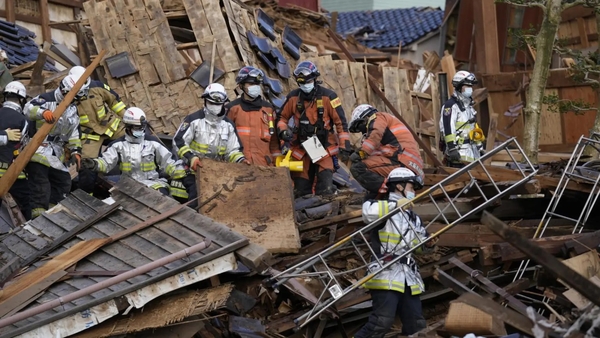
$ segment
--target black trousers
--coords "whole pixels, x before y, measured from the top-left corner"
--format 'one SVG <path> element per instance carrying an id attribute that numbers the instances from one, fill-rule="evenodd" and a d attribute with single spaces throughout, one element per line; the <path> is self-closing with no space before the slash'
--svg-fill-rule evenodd
<path id="1" fill-rule="evenodd" d="M 367 190 L 369 195 L 376 197 L 385 179 L 386 178 L 370 170 L 364 162 L 359 161 L 351 163 L 350 171 L 352 175 L 361 186 Z"/>
<path id="2" fill-rule="evenodd" d="M 27 179 L 17 179 L 10 188 L 9 192 L 17 204 L 23 215 L 26 220 L 30 220 L 32 216 L 32 209 L 30 199 L 30 190 L 29 185 Z M 2 204 L 3 200 L 0 198 L 0 207 Z"/>
<path id="3" fill-rule="evenodd" d="M 405 293 L 389 290 L 370 290 L 373 307 L 373 311 L 369 317 L 368 321 L 354 336 L 354 338 L 383 338 L 390 330 L 394 322 L 395 316 L 398 315 L 402 322 L 402 331 L 401 335 L 411 335 L 427 327 L 426 322 L 422 314 L 422 308 L 420 296 L 410 294 L 410 288 L 406 287 Z"/>
<path id="4" fill-rule="evenodd" d="M 335 189 L 333 185 L 333 171 L 328 169 L 323 170 L 319 172 L 319 165 L 311 163 L 309 168 L 308 179 L 300 177 L 293 177 L 294 187 L 294 194 L 296 198 L 312 194 L 313 190 L 313 183 L 316 176 L 315 195 L 324 196 L 335 194 Z"/>
<path id="5" fill-rule="evenodd" d="M 172 180 L 170 184 L 172 188 L 179 189 L 184 188 L 188 196 L 187 198 L 183 198 L 172 192 L 171 194 L 174 199 L 181 203 L 185 203 L 198 197 L 197 196 L 196 176 L 192 174 L 188 174 L 187 176 L 182 179 L 176 180 Z M 198 201 L 194 201 L 196 202 L 190 203 L 189 207 L 195 209 L 198 205 Z"/>
<path id="6" fill-rule="evenodd" d="M 71 178 L 69 172 L 59 170 L 34 162 L 29 162 L 26 168 L 31 196 L 31 200 L 32 216 L 35 218 L 49 208 L 50 204 L 55 205 L 64 199 L 70 191 L 71 187 Z"/>

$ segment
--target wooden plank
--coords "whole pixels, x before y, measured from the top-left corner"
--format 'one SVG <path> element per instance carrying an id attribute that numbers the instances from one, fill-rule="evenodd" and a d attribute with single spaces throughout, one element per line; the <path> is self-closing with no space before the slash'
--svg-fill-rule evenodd
<path id="1" fill-rule="evenodd" d="M 168 83 L 177 81 L 185 78 L 186 74 L 179 60 L 176 44 L 169 27 L 169 23 L 165 14 L 162 10 L 159 0 L 145 0 L 146 9 L 149 15 L 150 22 L 147 23 L 151 32 L 154 31 L 154 37 L 158 43 L 163 55 L 165 63 L 169 65 L 168 70 L 170 81 L 168 82 L 163 81 L 163 83 Z M 158 60 L 154 60 L 155 65 Z"/>
<path id="2" fill-rule="evenodd" d="M 350 62 L 349 64 L 351 77 L 355 93 L 356 101 L 357 105 L 368 103 L 367 91 L 368 87 L 365 76 L 363 68 L 361 64 L 356 62 Z M 350 134 L 351 142 L 354 147 L 359 147 L 362 136 L 359 132 Z"/>
<path id="3" fill-rule="evenodd" d="M 351 121 L 352 112 L 358 104 L 356 99 L 355 94 L 354 86 L 352 81 L 339 81 L 340 89 L 342 91 L 337 93 L 341 99 L 345 114 L 347 122 Z M 338 79 L 350 79 L 351 77 L 349 67 L 349 63 L 345 60 L 337 60 L 333 61 Z"/>
<path id="4" fill-rule="evenodd" d="M 292 188 L 289 184 L 290 177 L 287 168 L 261 167 L 250 167 L 244 164 L 218 162 L 204 159 L 200 177 L 197 181 L 201 192 L 200 200 L 205 201 L 220 190 L 219 196 L 200 209 L 202 214 L 216 221 L 226 225 L 234 231 L 247 237 L 251 242 L 259 245 L 273 253 L 277 252 L 296 253 L 300 247 L 300 238 L 293 214 L 293 193 Z"/>
<path id="5" fill-rule="evenodd" d="M 486 152 L 492 151 L 495 147 L 495 141 L 497 132 L 498 124 L 498 114 L 494 111 L 492 98 L 490 96 L 487 101 L 488 105 L 489 117 L 489 122 L 488 133 L 486 141 Z M 492 157 L 484 161 L 484 165 L 490 165 L 492 161 Z"/>
<path id="6" fill-rule="evenodd" d="M 209 25 L 212 32 L 213 38 L 218 39 L 217 49 L 217 53 L 219 56 L 223 65 L 222 69 L 227 72 L 236 71 L 240 68 L 240 62 L 233 43 L 230 36 L 229 30 L 222 13 L 219 0 L 202 0 L 202 2 L 208 25 Z M 191 28 L 194 28 L 193 23 Z"/>
<path id="7" fill-rule="evenodd" d="M 413 108 L 411 95 L 410 92 L 410 85 L 408 73 L 407 69 L 398 70 L 398 78 L 399 82 L 398 89 L 398 100 L 399 98 L 398 106 L 405 121 L 409 128 L 415 129 L 417 125 L 417 118 L 416 113 Z M 430 153 L 432 151 L 429 149 Z"/>
<path id="8" fill-rule="evenodd" d="M 15 0 L 5 0 L 5 17 L 7 22 L 15 23 L 16 17 L 15 18 L 16 11 Z"/>
<path id="9" fill-rule="evenodd" d="M 410 95 L 407 102 L 403 102 L 403 99 L 407 99 L 405 93 L 401 94 L 399 69 L 395 67 L 385 67 L 382 69 L 383 77 L 384 93 L 386 97 L 397 109 L 406 120 L 409 114 L 408 107 L 410 106 L 412 113 L 412 100 Z M 404 77 L 405 81 L 407 79 Z"/>
<path id="10" fill-rule="evenodd" d="M 201 1 L 191 0 L 182 0 L 189 20 L 199 47 L 201 59 L 200 61 L 207 60 L 211 60 L 211 52 L 212 54 L 211 44 L 214 37 L 210 28 L 207 24 L 208 20 Z M 222 69 L 224 68 L 223 60 L 218 59 L 216 63 L 215 67 Z"/>
<path id="11" fill-rule="evenodd" d="M 581 17 L 579 17 L 575 20 L 577 20 L 578 29 L 579 33 L 579 36 L 581 40 L 581 46 L 582 48 L 586 48 L 590 47 L 587 30 L 586 24 L 586 20 Z"/>
<path id="12" fill-rule="evenodd" d="M 311 221 L 303 224 L 298 227 L 299 231 L 302 232 L 316 229 L 331 225 L 340 223 L 355 218 L 362 216 L 362 210 L 353 210 L 353 211 L 327 218 Z"/>
<path id="13" fill-rule="evenodd" d="M 520 86 L 523 79 L 523 75 L 531 76 L 531 71 L 518 71 L 518 72 L 487 74 L 482 74 L 482 84 L 487 88 L 488 92 L 515 92 Z M 567 68 L 550 69 L 546 89 L 572 87 L 590 87 L 588 86 L 584 86 L 572 79 Z"/>
<path id="14" fill-rule="evenodd" d="M 449 98 L 454 92 L 454 88 L 452 84 L 452 80 L 456 72 L 455 64 L 452 55 L 448 54 L 443 56 L 440 61 L 442 69 L 442 72 L 446 73 L 447 77 L 447 82 L 448 94 Z"/>
<path id="15" fill-rule="evenodd" d="M 572 111 L 565 114 L 560 114 L 564 122 L 564 142 L 559 142 L 557 143 L 576 144 L 581 136 L 582 135 L 589 136 L 589 130 L 594 124 L 596 113 L 595 111 L 587 111 L 574 114 Z M 583 87 L 561 88 L 558 93 L 560 98 L 565 100 L 582 101 L 587 103 L 593 107 L 597 107 L 598 101 L 598 96 L 596 91 L 590 86 Z"/>
<path id="16" fill-rule="evenodd" d="M 443 158 L 443 152 L 439 149 L 438 142 L 441 140 L 439 124 L 440 124 L 441 110 L 441 102 L 439 90 L 439 79 L 436 73 L 435 75 L 430 77 L 430 83 L 432 102 L 432 111 L 434 123 L 434 133 L 435 137 L 434 146 L 436 150 L 436 156 L 440 162 Z"/>
<path id="17" fill-rule="evenodd" d="M 39 3 L 39 8 L 41 20 L 42 38 L 44 42 L 52 42 L 51 28 L 50 28 L 49 24 L 50 22 L 49 15 L 48 0 L 40 0 Z"/>
<path id="18" fill-rule="evenodd" d="M 477 70 L 481 73 L 500 73 L 500 64 L 497 23 L 496 18 L 496 4 L 494 0 L 481 0 L 473 2 L 475 41 L 477 48 L 476 59 L 477 57 Z"/>

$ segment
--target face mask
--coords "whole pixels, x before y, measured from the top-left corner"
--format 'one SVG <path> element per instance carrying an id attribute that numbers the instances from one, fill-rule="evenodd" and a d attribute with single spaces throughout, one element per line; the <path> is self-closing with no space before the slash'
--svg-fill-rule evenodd
<path id="1" fill-rule="evenodd" d="M 472 96 L 473 89 L 470 87 L 466 87 L 464 91 L 463 93 L 462 91 L 462 95 L 468 98 Z"/>
<path id="2" fill-rule="evenodd" d="M 396 201 L 400 201 L 398 200 L 404 199 L 404 197 L 401 193 L 395 192 L 390 192 L 389 195 L 389 200 Z"/>
<path id="3" fill-rule="evenodd" d="M 309 93 L 314 89 L 314 82 L 310 82 L 312 83 L 307 83 L 299 85 L 300 88 L 303 92 L 308 94 Z"/>
<path id="4" fill-rule="evenodd" d="M 415 196 L 415 192 L 411 192 L 407 191 L 405 193 L 406 198 L 409 199 L 413 199 Z"/>
<path id="5" fill-rule="evenodd" d="M 251 97 L 251 98 L 255 98 L 261 95 L 262 92 L 261 87 L 260 85 L 252 85 L 247 88 L 247 95 Z"/>
<path id="6" fill-rule="evenodd" d="M 132 130 L 132 136 L 135 138 L 141 138 L 145 134 L 144 130 Z"/>
<path id="7" fill-rule="evenodd" d="M 221 113 L 223 105 L 216 105 L 208 103 L 207 102 L 206 107 L 207 111 L 211 114 L 217 116 Z"/>

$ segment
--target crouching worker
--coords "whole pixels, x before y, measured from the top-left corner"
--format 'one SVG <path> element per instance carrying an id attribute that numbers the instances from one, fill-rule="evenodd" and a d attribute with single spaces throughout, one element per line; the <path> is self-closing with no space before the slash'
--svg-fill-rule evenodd
<path id="1" fill-rule="evenodd" d="M 382 338 L 390 329 L 397 314 L 401 318 L 402 324 L 402 335 L 411 335 L 427 327 L 426 322 L 422 314 L 422 307 L 419 295 L 424 291 L 424 284 L 417 265 L 411 254 L 406 255 L 397 262 L 385 269 L 381 270 L 381 266 L 402 255 L 411 248 L 417 246 L 429 236 L 422 224 L 421 219 L 411 210 L 402 210 L 393 216 L 371 233 L 371 244 L 379 259 L 380 265 L 376 259 L 369 266 L 369 273 L 379 272 L 363 286 L 370 290 L 373 307 L 373 311 L 365 325 L 355 334 L 353 338 Z M 407 168 L 396 168 L 390 172 L 385 183 L 389 196 L 387 200 L 369 200 L 363 204 L 363 219 L 366 223 L 370 223 L 380 218 L 395 208 L 403 206 L 409 200 L 415 197 L 415 190 L 422 189 L 422 178 Z M 437 239 L 433 239 L 414 251 L 417 254 L 431 251 Z"/>
<path id="2" fill-rule="evenodd" d="M 94 159 L 82 158 L 82 167 L 96 172 L 108 173 L 119 163 L 122 176 L 126 175 L 149 187 L 159 191 L 165 195 L 170 195 L 168 182 L 163 178 L 159 178 L 159 170 L 163 171 L 173 180 L 183 180 L 186 190 L 196 192 L 195 179 L 186 179 L 185 169 L 174 160 L 171 153 L 155 136 L 145 136 L 146 120 L 145 112 L 136 107 L 131 107 L 124 112 L 123 120 L 125 127 L 125 135 L 111 143 L 101 157 Z"/>

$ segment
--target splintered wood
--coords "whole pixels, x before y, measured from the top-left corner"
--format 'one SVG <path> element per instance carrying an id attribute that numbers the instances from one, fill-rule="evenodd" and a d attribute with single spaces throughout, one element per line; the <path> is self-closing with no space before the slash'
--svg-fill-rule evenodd
<path id="1" fill-rule="evenodd" d="M 228 226 L 233 230 L 247 237 L 251 242 L 259 245 L 273 253 L 297 253 L 300 247 L 300 240 L 299 233 L 294 220 L 293 193 L 289 171 L 285 168 L 262 167 L 256 166 L 248 167 L 247 165 L 203 160 L 203 167 L 197 182 L 200 192 L 199 200 L 203 203 L 209 201 L 199 210 L 205 215 Z"/>

